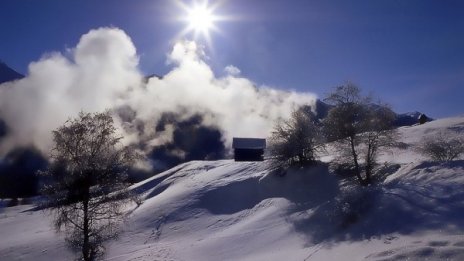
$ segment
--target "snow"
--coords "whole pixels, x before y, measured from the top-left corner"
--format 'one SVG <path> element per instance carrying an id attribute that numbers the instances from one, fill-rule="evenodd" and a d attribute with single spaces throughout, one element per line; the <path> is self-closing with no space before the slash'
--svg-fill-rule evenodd
<path id="1" fill-rule="evenodd" d="M 58 257 L 64 260 L 73 260 L 73 255 L 66 248 L 63 238 L 55 233 L 51 224 L 51 219 L 41 211 L 32 211 L 30 205 L 19 206 L 0 209 L 0 233 L 2 236 L 0 239 L 0 260 L 49 260 Z"/>
<path id="2" fill-rule="evenodd" d="M 378 184 L 364 188 L 359 187 L 352 179 L 343 179 L 331 172 L 326 164 L 310 168 L 292 168 L 282 177 L 270 172 L 266 162 L 235 162 L 231 160 L 188 162 L 132 186 L 132 190 L 140 195 L 144 201 L 139 207 L 128 209 L 129 220 L 123 225 L 123 232 L 119 239 L 107 244 L 106 260 L 406 260 L 464 260 L 464 164 L 464 159 L 447 163 L 431 162 L 416 152 L 414 148 L 425 136 L 444 131 L 464 132 L 464 116 L 431 121 L 423 125 L 400 128 L 401 140 L 399 146 L 381 155 L 381 162 L 388 162 Z M 32 205 L 0 208 L 0 260 L 71 260 L 74 254 L 65 247 L 62 235 L 54 233 L 49 212 L 34 211 Z M 329 161 L 333 158 L 328 154 L 323 160 Z"/>

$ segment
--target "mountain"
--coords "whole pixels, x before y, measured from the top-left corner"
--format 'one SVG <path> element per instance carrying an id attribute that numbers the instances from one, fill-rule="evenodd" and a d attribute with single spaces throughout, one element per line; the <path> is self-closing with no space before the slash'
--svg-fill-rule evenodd
<path id="1" fill-rule="evenodd" d="M 231 160 L 207 161 L 194 161 L 185 163 L 132 186 L 131 190 L 143 199 L 140 206 L 128 206 L 126 223 L 119 239 L 108 244 L 106 260 L 120 261 L 127 260 L 407 260 L 464 260 L 464 192 L 464 159 L 446 163 L 429 161 L 414 149 L 426 135 L 434 135 L 447 130 L 464 133 L 464 116 L 437 120 L 420 125 L 399 128 L 401 145 L 380 155 L 383 164 L 376 176 L 377 184 L 362 188 L 351 178 L 338 175 L 326 165 L 331 161 L 329 150 L 324 164 L 311 167 L 290 169 L 285 176 L 275 175 L 265 162 L 235 162 Z M 54 233 L 49 212 L 34 210 L 34 205 L 22 205 L 14 207 L 3 207 L 8 201 L 0 201 L 0 234 L 9 236 L 0 237 L 0 260 L 51 260 L 59 256 L 61 260 L 73 260 L 73 253 L 66 248 L 62 235 Z"/>
<path id="2" fill-rule="evenodd" d="M 396 117 L 393 123 L 394 126 L 397 127 L 407 126 L 411 126 L 418 123 L 419 121 L 419 116 L 423 114 L 423 113 L 416 111 L 415 112 L 401 113 L 395 113 Z M 329 111 L 333 106 L 328 104 L 324 102 L 319 99 L 317 99 L 315 105 L 316 115 L 318 119 L 324 119 L 327 115 Z M 427 121 L 432 121 L 433 119 L 429 117 L 427 117 Z M 378 105 L 373 105 L 375 109 L 376 107 L 377 109 Z"/>
<path id="3" fill-rule="evenodd" d="M 25 77 L 21 74 L 12 69 L 7 65 L 0 60 L 0 84 L 10 81 L 16 80 L 24 78 Z M 2 137 L 6 135 L 7 131 L 7 127 L 5 122 L 1 119 L 0 120 L 0 141 Z"/>
<path id="4" fill-rule="evenodd" d="M 10 81 L 17 80 L 23 78 L 24 76 L 9 67 L 4 63 L 0 60 L 0 84 Z M 6 135 L 7 131 L 7 127 L 5 122 L 1 119 L 0 120 L 0 141 L 2 137 Z"/>
<path id="5" fill-rule="evenodd" d="M 423 113 L 416 111 L 415 112 L 411 112 L 399 114 L 396 115 L 396 119 L 395 120 L 394 125 L 399 127 L 402 126 L 410 126 L 418 123 L 419 121 L 419 117 L 424 114 Z M 425 116 L 428 122 L 429 121 L 433 121 L 435 119 Z"/>
<path id="6" fill-rule="evenodd" d="M 1 61 L 0 62 L 0 84 L 1 84 L 5 82 L 16 80 L 23 78 L 24 78 L 24 75 L 21 74 L 12 69 L 7 65 Z"/>

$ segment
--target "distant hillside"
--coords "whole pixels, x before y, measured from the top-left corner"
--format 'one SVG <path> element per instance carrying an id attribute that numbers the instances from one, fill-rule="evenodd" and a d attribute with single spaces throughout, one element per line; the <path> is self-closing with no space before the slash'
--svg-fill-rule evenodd
<path id="1" fill-rule="evenodd" d="M 23 78 L 24 76 L 9 67 L 4 63 L 0 60 L 0 84 L 6 82 Z M 1 119 L 0 120 L 0 141 L 2 137 L 6 135 L 7 129 L 6 123 Z"/>
<path id="2" fill-rule="evenodd" d="M 24 76 L 9 67 L 4 63 L 0 60 L 0 84 L 6 82 L 23 78 Z M 5 122 L 1 119 L 0 120 L 0 141 L 2 137 L 6 135 L 7 131 L 7 127 Z"/>
<path id="3" fill-rule="evenodd" d="M 23 78 L 24 76 L 21 74 L 12 69 L 7 65 L 1 61 L 0 62 L 0 84 L 6 82 Z"/>
<path id="4" fill-rule="evenodd" d="M 400 114 L 396 113 L 396 118 L 393 124 L 394 124 L 395 127 L 410 126 L 411 126 L 418 123 L 418 120 L 419 116 L 423 113 L 416 111 L 415 112 L 411 112 L 403 113 Z M 326 103 L 318 99 L 317 100 L 315 105 L 316 109 L 316 115 L 318 119 L 324 119 L 327 115 L 329 111 L 333 106 Z M 429 117 L 427 121 L 432 121 L 433 119 Z"/>

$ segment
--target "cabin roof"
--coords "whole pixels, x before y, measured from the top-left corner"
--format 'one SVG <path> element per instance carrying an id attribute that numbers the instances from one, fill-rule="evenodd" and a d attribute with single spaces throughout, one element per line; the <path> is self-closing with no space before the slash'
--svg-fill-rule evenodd
<path id="1" fill-rule="evenodd" d="M 234 137 L 233 140 L 232 147 L 235 149 L 265 149 L 266 147 L 266 139 L 258 138 L 238 138 Z"/>

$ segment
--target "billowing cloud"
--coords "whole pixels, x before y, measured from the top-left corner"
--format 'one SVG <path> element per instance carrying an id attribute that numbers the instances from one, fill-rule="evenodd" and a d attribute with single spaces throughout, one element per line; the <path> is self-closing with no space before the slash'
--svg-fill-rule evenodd
<path id="1" fill-rule="evenodd" d="M 292 109 L 303 104 L 314 104 L 315 96 L 311 94 L 283 91 L 264 86 L 257 87 L 251 80 L 229 74 L 221 78 L 216 77 L 210 67 L 202 60 L 195 43 L 191 42 L 182 42 L 175 45 L 169 58 L 176 63 L 176 67 L 161 79 L 151 77 L 145 88 L 136 90 L 129 105 L 136 110 L 141 121 L 155 120 L 163 112 L 177 112 L 182 110 L 186 118 L 194 114 L 205 114 L 205 124 L 218 125 L 223 132 L 227 143 L 230 143 L 233 136 L 250 136 L 267 137 L 277 119 L 288 117 Z"/>
<path id="2" fill-rule="evenodd" d="M 59 53 L 46 54 L 41 60 L 30 64 L 27 77 L 21 80 L 0 85 L 0 116 L 6 123 L 8 127 L 8 135 L 0 145 L 1 151 L 6 152 L 14 147 L 34 145 L 47 154 L 51 146 L 51 131 L 63 124 L 70 117 L 75 117 L 80 110 L 94 112 L 109 109 L 119 106 L 127 101 L 127 94 L 133 88 L 139 87 L 140 75 L 137 69 L 138 60 L 135 49 L 130 39 L 122 30 L 111 28 L 104 28 L 93 30 L 82 36 L 79 43 L 71 52 L 72 58 L 68 58 L 64 55 Z"/>
<path id="3" fill-rule="evenodd" d="M 173 65 L 173 69 L 161 78 L 154 77 L 145 82 L 138 68 L 138 59 L 135 47 L 128 36 L 121 29 L 111 28 L 100 28 L 83 35 L 75 48 L 71 50 L 71 55 L 56 53 L 48 54 L 38 61 L 30 64 L 27 77 L 21 80 L 0 85 L 0 118 L 4 120 L 8 127 L 8 135 L 1 140 L 0 151 L 5 153 L 15 147 L 32 144 L 47 154 L 52 145 L 51 131 L 63 124 L 70 117 L 75 117 L 80 110 L 94 112 L 108 109 L 114 112 L 115 118 L 125 143 L 138 144 L 139 148 L 148 153 L 154 147 L 172 142 L 174 128 L 166 127 L 156 130 L 157 124 L 166 113 L 175 113 L 179 121 L 186 120 L 197 115 L 201 115 L 202 125 L 214 127 L 222 132 L 222 139 L 226 146 L 230 145 L 233 136 L 244 136 L 267 137 L 277 119 L 288 117 L 293 109 L 301 105 L 314 104 L 315 96 L 310 93 L 300 93 L 280 90 L 266 86 L 258 86 L 250 80 L 239 76 L 241 70 L 232 66 L 225 67 L 226 76 L 218 77 L 203 59 L 203 51 L 193 42 L 187 41 L 176 43 L 168 56 L 168 62 Z"/>

